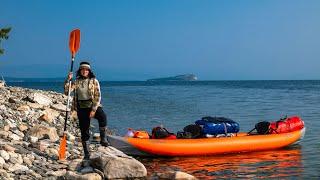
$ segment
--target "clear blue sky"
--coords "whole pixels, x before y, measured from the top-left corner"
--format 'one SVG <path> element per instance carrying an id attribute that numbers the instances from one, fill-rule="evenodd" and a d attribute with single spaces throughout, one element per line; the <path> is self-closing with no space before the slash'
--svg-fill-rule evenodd
<path id="1" fill-rule="evenodd" d="M 187 73 L 193 73 L 203 80 L 309 79 L 320 79 L 320 0 L 313 0 L 251 0 L 227 0 L 143 0 L 83 1 L 77 0 L 63 1 L 35 0 L 2 0 L 0 8 L 0 27 L 9 26 L 13 27 L 9 40 L 3 41 L 2 46 L 6 50 L 5 55 L 0 56 L 0 71 L 2 75 L 16 77 L 63 77 L 69 69 L 70 55 L 68 48 L 68 40 L 69 32 L 74 28 L 80 28 L 82 32 L 81 46 L 76 58 L 77 64 L 84 59 L 89 59 L 99 79 L 108 80 L 144 80 L 150 78 L 168 76 Z"/>

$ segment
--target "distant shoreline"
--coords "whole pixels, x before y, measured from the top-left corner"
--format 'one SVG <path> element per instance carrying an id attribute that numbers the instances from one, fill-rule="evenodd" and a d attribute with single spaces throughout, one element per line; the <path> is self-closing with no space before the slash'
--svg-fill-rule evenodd
<path id="1" fill-rule="evenodd" d="M 243 81 L 241 82 L 248 81 L 290 81 L 320 81 L 320 79 L 308 79 L 302 80 L 304 79 L 298 80 L 287 80 L 283 79 L 285 80 L 206 80 L 188 81 L 159 81 L 141 80 L 100 80 L 100 82 L 148 82 L 152 83 L 153 82 L 179 82 L 189 82 L 193 83 L 206 82 L 234 82 Z M 48 82 L 62 83 L 66 80 L 65 79 L 61 79 L 39 78 L 25 78 L 27 79 L 19 78 L 13 78 L 15 79 L 9 78 L 4 78 L 5 82 L 14 83 L 26 83 L 30 82 L 41 83 L 50 83 Z"/>

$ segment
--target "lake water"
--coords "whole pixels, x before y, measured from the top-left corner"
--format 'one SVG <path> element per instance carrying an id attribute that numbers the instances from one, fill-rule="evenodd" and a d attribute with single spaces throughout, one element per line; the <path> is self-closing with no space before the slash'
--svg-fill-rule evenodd
<path id="1" fill-rule="evenodd" d="M 320 143 L 319 139 L 320 123 L 320 81 L 208 81 L 184 82 L 101 82 L 104 109 L 108 116 L 108 126 L 115 130 L 117 134 L 124 135 L 128 127 L 150 131 L 153 127 L 162 125 L 171 131 L 176 132 L 204 116 L 224 116 L 239 122 L 241 131 L 247 132 L 252 129 L 258 121 L 274 121 L 286 116 L 298 115 L 305 121 L 306 131 L 305 137 L 300 144 L 283 149 L 270 151 L 201 157 L 153 158 L 138 158 L 145 164 L 149 174 L 156 172 L 164 172 L 171 169 L 184 171 L 202 179 L 257 178 L 305 179 L 314 178 L 320 178 Z M 62 92 L 62 83 L 44 82 L 11 82 L 10 85 Z"/>

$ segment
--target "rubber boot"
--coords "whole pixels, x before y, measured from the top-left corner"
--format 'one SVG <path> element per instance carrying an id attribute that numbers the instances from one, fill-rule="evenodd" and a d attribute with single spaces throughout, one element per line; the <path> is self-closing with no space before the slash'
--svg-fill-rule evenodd
<path id="1" fill-rule="evenodd" d="M 90 158 L 89 145 L 89 141 L 82 141 L 82 143 L 84 154 L 84 158 L 85 160 L 89 160 Z"/>
<path id="2" fill-rule="evenodd" d="M 105 135 L 106 137 L 106 128 L 105 127 L 101 127 L 99 128 L 100 132 L 100 143 L 101 145 L 106 147 L 110 145 L 108 141 L 107 142 Z"/>

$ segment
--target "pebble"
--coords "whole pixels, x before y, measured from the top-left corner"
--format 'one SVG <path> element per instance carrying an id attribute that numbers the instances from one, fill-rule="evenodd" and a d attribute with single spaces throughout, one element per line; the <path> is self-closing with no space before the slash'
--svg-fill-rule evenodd
<path id="1" fill-rule="evenodd" d="M 10 155 L 6 152 L 8 151 L 2 150 L 0 150 L 0 156 L 6 161 L 10 159 Z"/>
<path id="2" fill-rule="evenodd" d="M 25 137 L 24 136 L 24 132 L 23 134 L 20 130 L 16 129 L 12 131 L 14 133 L 20 137 L 21 138 Z"/>
<path id="3" fill-rule="evenodd" d="M 17 164 L 22 164 L 23 162 L 23 160 L 20 154 L 16 154 L 16 153 L 9 152 L 10 156 L 9 161 L 10 162 L 14 164 L 19 163 Z"/>
<path id="4" fill-rule="evenodd" d="M 8 137 L 9 133 L 6 131 L 0 131 L 0 138 L 6 139 Z"/>
<path id="5" fill-rule="evenodd" d="M 10 166 L 7 162 L 6 164 L 3 164 L 3 169 L 8 170 Z"/>
<path id="6" fill-rule="evenodd" d="M 17 101 L 17 100 L 11 97 L 7 100 L 11 103 L 16 103 Z"/>
<path id="7" fill-rule="evenodd" d="M 64 176 L 66 173 L 67 172 L 66 169 L 62 169 L 64 170 L 54 171 L 49 171 L 45 174 L 48 176 L 56 176 L 57 177 Z"/>
<path id="8" fill-rule="evenodd" d="M 29 141 L 32 143 L 36 143 L 38 140 L 38 138 L 33 136 L 29 136 Z"/>
<path id="9" fill-rule="evenodd" d="M 67 136 L 69 141 L 75 141 L 76 137 L 75 139 L 75 135 L 74 137 L 71 133 L 67 132 Z"/>
<path id="10" fill-rule="evenodd" d="M 49 144 L 44 141 L 40 141 L 38 142 L 32 143 L 32 147 L 33 147 L 41 151 L 42 152 L 44 152 L 47 148 L 49 145 Z"/>
<path id="11" fill-rule="evenodd" d="M 58 150 L 57 150 L 53 148 L 49 148 L 48 151 L 49 151 L 49 155 L 55 156 L 59 156 L 59 154 Z"/>
<path id="12" fill-rule="evenodd" d="M 18 154 L 17 154 L 13 152 L 8 152 L 8 153 L 10 156 L 10 158 L 18 158 Z"/>
<path id="13" fill-rule="evenodd" d="M 59 111 L 65 112 L 66 110 L 66 105 L 59 103 L 60 104 L 55 104 L 50 107 L 53 109 Z"/>
<path id="14" fill-rule="evenodd" d="M 10 130 L 10 126 L 9 125 L 5 125 L 7 126 L 4 126 L 4 131 L 8 132 Z"/>
<path id="15" fill-rule="evenodd" d="M 45 106 L 35 103 L 27 102 L 27 104 L 30 108 L 37 109 L 41 109 Z"/>
<path id="16" fill-rule="evenodd" d="M 21 111 L 30 111 L 30 107 L 26 105 L 23 105 L 17 108 L 19 109 L 16 110 Z"/>
<path id="17" fill-rule="evenodd" d="M 7 179 L 10 178 L 9 174 L 4 170 L 2 169 L 0 169 L 0 177 Z"/>
<path id="18" fill-rule="evenodd" d="M 5 158 L 0 157 L 0 164 L 1 166 L 6 163 L 4 159 Z"/>
<path id="19" fill-rule="evenodd" d="M 6 144 L 3 148 L 5 148 L 3 149 L 9 152 L 14 152 L 15 150 L 15 148 L 11 146 Z"/>
<path id="20" fill-rule="evenodd" d="M 11 120 L 8 119 L 6 122 L 8 124 L 5 128 L 5 131 L 9 131 L 10 128 L 16 128 L 16 123 L 13 121 L 12 123 Z M 9 127 L 8 128 L 8 126 L 9 126 Z"/>
<path id="21" fill-rule="evenodd" d="M 24 157 L 23 160 L 24 163 L 28 166 L 32 166 L 32 162 L 28 157 Z"/>
<path id="22" fill-rule="evenodd" d="M 13 133 L 9 135 L 9 138 L 15 141 L 18 141 L 22 138 L 17 135 Z"/>
<path id="23" fill-rule="evenodd" d="M 9 162 L 13 163 L 14 164 L 18 164 L 19 163 L 18 159 L 14 157 L 10 157 Z"/>
<path id="24" fill-rule="evenodd" d="M 52 170 L 56 171 L 60 169 L 65 169 L 69 166 L 68 165 L 62 164 L 48 164 L 48 167 Z"/>
<path id="25" fill-rule="evenodd" d="M 10 167 L 9 166 L 9 171 L 12 172 L 19 170 L 24 171 L 26 171 L 30 169 L 26 166 L 19 164 L 15 164 L 14 166 Z"/>
<path id="26" fill-rule="evenodd" d="M 23 163 L 23 159 L 21 155 L 22 154 L 18 154 L 18 163 L 21 164 Z"/>
<path id="27" fill-rule="evenodd" d="M 18 127 L 20 131 L 25 131 L 29 128 L 27 126 L 22 124 L 23 125 L 19 125 Z"/>
<path id="28" fill-rule="evenodd" d="M 37 179 L 41 179 L 43 177 L 41 175 L 33 171 L 30 173 L 30 174 Z"/>

